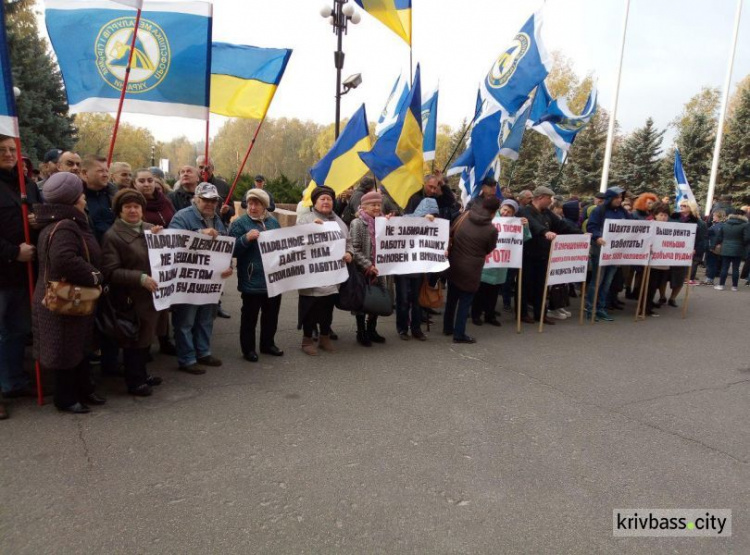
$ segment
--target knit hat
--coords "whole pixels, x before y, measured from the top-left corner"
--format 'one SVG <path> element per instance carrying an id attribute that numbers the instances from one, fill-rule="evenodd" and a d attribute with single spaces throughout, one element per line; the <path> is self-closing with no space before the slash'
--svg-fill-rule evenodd
<path id="1" fill-rule="evenodd" d="M 311 198 L 314 205 L 320 196 L 325 195 L 329 195 L 333 201 L 336 196 L 335 192 L 332 188 L 325 186 L 318 186 L 311 192 Z"/>
<path id="2" fill-rule="evenodd" d="M 165 175 L 163 169 L 162 171 L 159 167 L 153 166 L 148 168 L 148 169 L 154 177 L 157 177 L 163 180 L 165 179 Z"/>
<path id="3" fill-rule="evenodd" d="M 360 204 L 365 204 L 371 202 L 382 202 L 383 198 L 381 194 L 376 191 L 370 191 L 361 197 Z"/>
<path id="4" fill-rule="evenodd" d="M 501 207 L 506 205 L 511 207 L 514 211 L 514 214 L 518 212 L 519 208 L 519 207 L 518 203 L 514 200 L 510 199 L 507 199 L 502 202 Z"/>
<path id="5" fill-rule="evenodd" d="M 481 207 L 486 210 L 493 214 L 500 208 L 500 200 L 496 196 L 486 197 L 486 198 L 482 199 L 481 203 Z"/>
<path id="6" fill-rule="evenodd" d="M 414 212 L 414 216 L 419 217 L 423 217 L 427 215 L 439 215 L 439 210 L 436 199 L 427 197 L 423 199 L 416 208 Z"/>
<path id="7" fill-rule="evenodd" d="M 134 189 L 126 188 L 127 189 L 122 189 L 115 194 L 112 203 L 112 209 L 116 217 L 119 217 L 122 211 L 123 206 L 130 203 L 135 203 L 140 204 L 142 208 L 146 209 L 146 199 L 140 192 Z"/>
<path id="8" fill-rule="evenodd" d="M 554 191 L 549 188 L 544 186 L 541 186 L 534 189 L 533 193 L 533 197 L 536 198 L 543 196 L 548 196 L 552 197 L 555 195 Z"/>
<path id="9" fill-rule="evenodd" d="M 565 218 L 572 221 L 577 222 L 580 216 L 580 206 L 578 200 L 570 200 L 562 205 L 563 214 Z"/>
<path id="10" fill-rule="evenodd" d="M 50 150 L 45 153 L 43 160 L 44 163 L 48 163 L 52 162 L 57 163 L 61 154 L 64 152 L 60 149 L 55 148 Z"/>
<path id="11" fill-rule="evenodd" d="M 46 202 L 52 204 L 74 205 L 83 193 L 83 183 L 79 177 L 69 172 L 58 172 L 49 177 L 45 183 L 43 195 Z"/>
<path id="12" fill-rule="evenodd" d="M 262 204 L 264 209 L 268 208 L 270 204 L 270 198 L 267 192 L 262 189 L 255 188 L 247 191 L 245 198 L 246 203 L 250 198 L 255 199 Z"/>

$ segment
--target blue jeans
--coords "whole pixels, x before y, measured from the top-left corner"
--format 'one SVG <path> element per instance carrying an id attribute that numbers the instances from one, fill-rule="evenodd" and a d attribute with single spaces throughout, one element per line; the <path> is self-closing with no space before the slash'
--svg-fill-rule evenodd
<path id="1" fill-rule="evenodd" d="M 737 288 L 738 284 L 740 271 L 740 265 L 742 261 L 741 257 L 722 256 L 722 264 L 719 284 L 724 286 L 728 277 L 730 264 L 732 265 L 732 286 Z"/>
<path id="2" fill-rule="evenodd" d="M 422 311 L 419 301 L 420 288 L 422 284 L 423 274 L 413 275 L 400 275 L 396 276 L 396 320 L 397 330 L 398 334 L 407 333 L 410 328 L 412 332 L 421 332 Z"/>
<path id="3" fill-rule="evenodd" d="M 218 308 L 217 304 L 197 305 L 178 304 L 172 306 L 172 320 L 174 331 L 178 362 L 180 367 L 188 366 L 196 363 L 198 358 L 202 358 L 211 355 L 211 339 L 214 321 Z"/>
<path id="4" fill-rule="evenodd" d="M 463 338 L 466 334 L 466 323 L 472 304 L 474 293 L 461 290 L 449 281 L 447 295 L 443 324 L 443 330 L 444 334 L 448 334 L 453 333 L 453 337 L 458 339 Z"/>
<path id="5" fill-rule="evenodd" d="M 597 311 L 606 311 L 607 302 L 612 282 L 619 266 L 602 266 L 596 310 Z M 586 311 L 591 312 L 596 288 L 595 283 L 596 277 L 598 270 L 599 263 L 598 256 L 595 258 L 592 257 L 592 283 L 590 283 L 587 292 L 585 306 Z"/>
<path id="6" fill-rule="evenodd" d="M 29 386 L 29 378 L 24 369 L 24 355 L 27 336 L 31 329 L 31 312 L 28 291 L 24 288 L 9 288 L 0 290 L 0 389 L 6 393 Z"/>

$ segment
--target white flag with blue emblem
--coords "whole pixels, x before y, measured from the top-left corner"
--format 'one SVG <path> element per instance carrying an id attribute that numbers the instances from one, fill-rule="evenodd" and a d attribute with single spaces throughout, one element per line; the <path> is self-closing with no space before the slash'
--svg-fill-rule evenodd
<path id="1" fill-rule="evenodd" d="M 435 159 L 436 147 L 437 125 L 438 97 L 438 90 L 437 87 L 430 97 L 422 103 L 422 114 L 423 136 L 424 134 L 423 144 L 424 158 L 425 162 L 430 161 Z"/>
<path id="2" fill-rule="evenodd" d="M 212 5 L 205 2 L 145 2 L 135 43 L 123 111 L 204 119 L 208 117 L 210 93 Z M 47 28 L 62 74 L 71 113 L 86 112 L 116 112 L 130 56 L 136 13 L 117 2 L 102 0 L 45 0 L 45 17 Z"/>
<path id="3" fill-rule="evenodd" d="M 386 102 L 386 104 L 376 124 L 375 133 L 376 137 L 381 137 L 384 133 L 396 124 L 399 116 L 409 95 L 410 89 L 409 79 L 405 78 L 403 75 L 399 75 Z"/>
<path id="4" fill-rule="evenodd" d="M 0 134 L 12 137 L 19 137 L 18 121 L 13 87 L 5 21 L 5 2 L 0 3 L 0 24 L 2 27 L 0 30 Z"/>
<path id="5" fill-rule="evenodd" d="M 693 194 L 691 187 L 688 182 L 684 171 L 680 154 L 678 149 L 675 149 L 675 154 L 674 173 L 676 184 L 676 200 L 675 204 L 679 206 L 680 201 L 684 199 L 695 202 L 696 200 Z"/>
<path id="6" fill-rule="evenodd" d="M 597 88 L 592 88 L 581 115 L 575 115 L 569 107 L 565 98 L 553 99 L 544 83 L 541 83 L 538 88 L 532 106 L 528 125 L 536 131 L 548 137 L 557 148 L 567 153 L 576 136 L 590 121 L 596 111 L 597 105 Z"/>

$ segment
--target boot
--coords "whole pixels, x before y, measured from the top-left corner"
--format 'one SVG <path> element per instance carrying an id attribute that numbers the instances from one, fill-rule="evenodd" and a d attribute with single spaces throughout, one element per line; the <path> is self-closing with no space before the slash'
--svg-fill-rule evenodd
<path id="1" fill-rule="evenodd" d="M 365 347 L 371 347 L 372 343 L 365 328 L 365 316 L 357 314 L 356 317 L 357 328 L 356 337 L 358 343 Z"/>
<path id="2" fill-rule="evenodd" d="M 377 322 L 377 316 L 369 316 L 367 323 L 367 334 L 371 342 L 380 344 L 385 343 L 386 339 L 382 336 L 378 334 L 376 330 Z"/>
<path id="3" fill-rule="evenodd" d="M 331 337 L 328 335 L 319 334 L 319 340 L 318 344 L 321 349 L 325 351 L 331 352 L 335 352 L 336 350 L 331 342 Z"/>
<path id="4" fill-rule="evenodd" d="M 303 337 L 301 347 L 302 351 L 306 354 L 312 356 L 318 356 L 318 351 L 311 337 Z"/>

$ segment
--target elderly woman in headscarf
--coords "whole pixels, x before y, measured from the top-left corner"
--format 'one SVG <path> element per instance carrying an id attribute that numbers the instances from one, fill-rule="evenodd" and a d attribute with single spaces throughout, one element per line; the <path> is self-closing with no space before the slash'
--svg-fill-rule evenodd
<path id="1" fill-rule="evenodd" d="M 314 356 L 319 353 L 313 341 L 313 331 L 319 326 L 319 348 L 329 352 L 335 352 L 330 337 L 334 306 L 339 287 L 338 285 L 325 286 L 300 289 L 298 311 L 299 320 L 298 327 L 303 328 L 303 336 L 301 348 L 306 354 Z M 336 194 L 329 186 L 318 186 L 312 192 L 311 197 L 313 205 L 309 211 L 301 214 L 297 219 L 297 225 L 314 223 L 322 225 L 326 222 L 336 222 L 346 239 L 346 252 L 343 259 L 347 264 L 352 261 L 352 248 L 348 230 L 345 223 L 333 211 Z"/>
<path id="2" fill-rule="evenodd" d="M 350 230 L 352 245 L 352 257 L 357 268 L 364 273 L 366 277 L 385 287 L 385 279 L 379 276 L 379 271 L 375 263 L 376 248 L 375 231 L 375 218 L 381 216 L 383 197 L 378 191 L 370 191 L 361 197 L 356 219 L 352 220 Z M 377 320 L 377 315 L 358 313 L 356 315 L 357 329 L 357 342 L 366 347 L 370 347 L 373 343 L 383 343 L 387 340 L 376 332 Z"/>
<path id="3" fill-rule="evenodd" d="M 236 238 L 234 253 L 237 258 L 238 289 L 242 298 L 242 306 L 240 330 L 240 345 L 244 358 L 251 362 L 257 362 L 259 358 L 256 349 L 256 327 L 260 313 L 260 352 L 274 356 L 281 356 L 285 353 L 275 345 L 275 340 L 282 295 L 269 297 L 258 239 L 263 232 L 280 228 L 280 224 L 268 211 L 270 197 L 264 189 L 252 188 L 245 194 L 246 213 L 237 218 L 232 224 L 229 234 Z"/>
<path id="4" fill-rule="evenodd" d="M 113 198 L 113 211 L 117 219 L 104 236 L 102 244 L 103 256 L 102 270 L 109 287 L 110 300 L 116 308 L 123 311 L 133 310 L 138 317 L 139 326 L 137 338 L 115 337 L 123 351 L 124 373 L 128 393 L 135 396 L 151 396 L 153 387 L 162 384 L 162 378 L 149 375 L 146 367 L 149 357 L 149 348 L 155 337 L 164 335 L 166 321 L 155 308 L 152 295 L 159 287 L 152 275 L 145 232 L 149 231 L 157 233 L 164 228 L 144 221 L 144 211 L 147 204 L 146 197 L 134 189 L 121 189 Z"/>
<path id="5" fill-rule="evenodd" d="M 52 312 L 43 304 L 47 281 L 66 281 L 72 285 L 87 287 L 101 286 L 103 279 L 100 269 L 101 250 L 91 230 L 86 213 L 86 201 L 83 184 L 79 177 L 69 172 L 58 172 L 45 181 L 45 204 L 35 206 L 36 226 L 42 229 L 38 241 L 39 272 L 33 303 L 32 317 L 35 355 L 43 367 L 52 371 L 55 377 L 54 403 L 59 411 L 75 413 L 90 413 L 89 405 L 102 405 L 107 401 L 94 393 L 94 385 L 91 379 L 88 356 L 93 350 L 94 316 L 70 316 Z"/>

